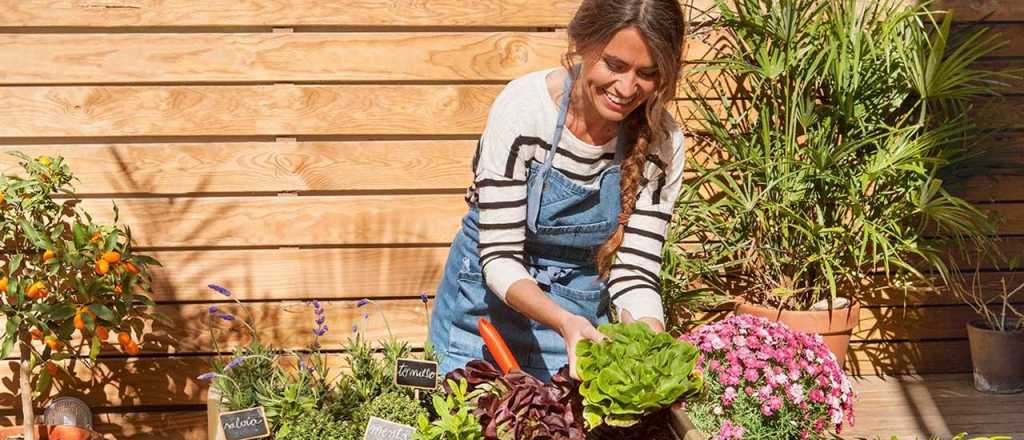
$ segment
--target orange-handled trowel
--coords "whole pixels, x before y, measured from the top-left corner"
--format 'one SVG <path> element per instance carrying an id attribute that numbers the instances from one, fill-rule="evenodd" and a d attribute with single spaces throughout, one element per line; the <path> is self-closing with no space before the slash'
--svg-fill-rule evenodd
<path id="1" fill-rule="evenodd" d="M 486 319 L 480 318 L 478 321 L 478 329 L 485 344 L 488 350 L 495 359 L 499 367 L 505 375 L 514 370 L 521 370 L 520 366 L 503 338 L 496 328 Z"/>

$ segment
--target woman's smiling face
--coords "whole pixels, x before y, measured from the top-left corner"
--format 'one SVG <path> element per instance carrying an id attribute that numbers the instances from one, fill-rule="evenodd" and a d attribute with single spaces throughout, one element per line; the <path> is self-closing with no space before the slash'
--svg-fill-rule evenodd
<path id="1" fill-rule="evenodd" d="M 595 111 L 601 118 L 609 122 L 618 122 L 623 120 L 634 110 L 645 103 L 657 88 L 659 73 L 652 56 L 652 52 L 638 29 L 633 26 L 618 30 L 605 45 L 596 47 L 583 54 L 584 59 L 580 85 L 585 100 L 584 104 L 591 112 Z"/>

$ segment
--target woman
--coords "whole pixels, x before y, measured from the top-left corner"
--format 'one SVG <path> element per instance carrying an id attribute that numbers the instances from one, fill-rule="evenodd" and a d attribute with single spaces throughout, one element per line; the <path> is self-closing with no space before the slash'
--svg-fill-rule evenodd
<path id="1" fill-rule="evenodd" d="M 678 0 L 584 0 L 568 27 L 570 46 L 562 67 L 533 72 L 510 82 L 496 98 L 473 160 L 475 178 L 467 193 L 468 212 L 452 244 L 430 322 L 430 341 L 441 359 L 442 375 L 473 359 L 489 357 L 477 329 L 477 319 L 488 318 L 503 335 L 524 371 L 546 380 L 567 362 L 575 375 L 574 345 L 582 339 L 599 340 L 602 336 L 594 327 L 609 320 L 613 305 L 621 322 L 641 321 L 658 331 L 664 330 L 664 315 L 659 292 L 660 254 L 674 202 L 679 192 L 683 165 L 683 136 L 663 106 L 675 96 L 685 26 Z"/>

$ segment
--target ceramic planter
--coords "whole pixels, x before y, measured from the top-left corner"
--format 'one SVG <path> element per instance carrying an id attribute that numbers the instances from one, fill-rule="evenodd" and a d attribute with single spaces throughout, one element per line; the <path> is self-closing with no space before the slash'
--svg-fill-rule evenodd
<path id="1" fill-rule="evenodd" d="M 795 331 L 820 335 L 841 366 L 845 365 L 846 356 L 852 332 L 859 322 L 860 304 L 854 301 L 851 307 L 840 309 L 817 311 L 799 311 L 783 310 L 742 302 L 736 306 L 735 313 L 758 316 L 773 321 L 783 323 Z"/>
<path id="2" fill-rule="evenodd" d="M 1006 332 L 989 329 L 984 321 L 978 320 L 968 324 L 967 329 L 974 373 L 974 385 L 977 390 L 982 392 L 1003 394 L 1016 393 L 1024 391 L 1024 330 Z M 1014 319 L 1011 324 L 1017 324 Z"/>

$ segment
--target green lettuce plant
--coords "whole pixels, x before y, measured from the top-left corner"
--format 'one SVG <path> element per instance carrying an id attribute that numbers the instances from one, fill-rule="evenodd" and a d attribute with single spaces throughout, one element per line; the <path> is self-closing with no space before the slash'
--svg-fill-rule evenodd
<path id="1" fill-rule="evenodd" d="M 675 339 L 667 333 L 656 333 L 643 323 L 626 324 L 604 324 L 598 328 L 607 338 L 600 342 L 585 340 L 576 345 L 577 373 L 581 380 L 580 391 L 584 401 L 583 416 L 588 430 L 606 424 L 611 426 L 626 427 L 637 424 L 643 416 L 667 407 L 679 400 L 699 393 L 703 384 L 702 378 L 693 372 L 699 352 L 692 344 Z"/>

